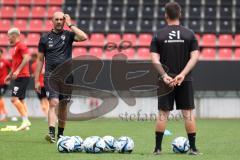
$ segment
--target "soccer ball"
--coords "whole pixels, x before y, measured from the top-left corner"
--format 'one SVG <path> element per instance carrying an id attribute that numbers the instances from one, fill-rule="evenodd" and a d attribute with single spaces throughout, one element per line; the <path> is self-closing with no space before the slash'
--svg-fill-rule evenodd
<path id="1" fill-rule="evenodd" d="M 110 136 L 104 136 L 103 139 L 105 143 L 105 146 L 104 151 L 109 152 L 114 152 L 116 148 L 116 142 L 114 137 Z"/>
<path id="2" fill-rule="evenodd" d="M 84 142 L 83 141 L 84 150 L 88 153 L 99 153 L 103 152 L 103 151 L 105 147 L 105 143 L 103 139 L 101 137 L 97 136 L 93 136 L 86 138 Z"/>
<path id="3" fill-rule="evenodd" d="M 120 153 L 131 153 L 134 147 L 134 143 L 132 139 L 131 138 L 126 136 L 123 136 L 119 138 L 116 143 L 116 150 Z"/>
<path id="4" fill-rule="evenodd" d="M 173 152 L 178 153 L 186 153 L 189 149 L 190 147 L 188 139 L 184 137 L 178 137 L 174 139 L 172 143 L 172 146 Z"/>
<path id="5" fill-rule="evenodd" d="M 72 136 L 71 138 L 72 142 L 73 140 L 74 146 L 73 152 L 81 152 L 83 149 L 83 141 L 81 137 L 77 136 Z"/>
<path id="6" fill-rule="evenodd" d="M 74 149 L 74 141 L 71 137 L 67 136 L 62 136 L 62 138 L 61 136 L 57 142 L 57 148 L 59 152 L 64 153 L 68 153 L 73 151 Z"/>

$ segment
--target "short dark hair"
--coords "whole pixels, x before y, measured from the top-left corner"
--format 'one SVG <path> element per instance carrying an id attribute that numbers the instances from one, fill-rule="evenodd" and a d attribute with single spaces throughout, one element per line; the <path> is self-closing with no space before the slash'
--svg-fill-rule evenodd
<path id="1" fill-rule="evenodd" d="M 181 15 L 181 6 L 176 2 L 170 2 L 166 4 L 165 7 L 165 12 L 170 20 L 173 20 L 180 19 Z"/>

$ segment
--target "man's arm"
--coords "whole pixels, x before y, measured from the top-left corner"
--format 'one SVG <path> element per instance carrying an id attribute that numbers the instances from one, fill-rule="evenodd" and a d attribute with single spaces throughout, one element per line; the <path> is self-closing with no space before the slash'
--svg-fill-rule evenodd
<path id="1" fill-rule="evenodd" d="M 87 39 L 87 35 L 80 29 L 76 26 L 74 25 L 72 25 L 70 16 L 67 14 L 64 15 L 65 19 L 65 23 L 66 21 L 67 26 L 71 27 L 70 28 L 75 34 L 74 40 L 77 41 L 85 41 Z"/>
<path id="2" fill-rule="evenodd" d="M 39 77 L 42 69 L 43 68 L 44 60 L 44 54 L 43 53 L 39 53 L 38 56 L 37 60 L 37 64 L 36 69 L 34 74 L 35 80 L 35 89 L 38 91 L 40 91 Z"/>
<path id="3" fill-rule="evenodd" d="M 174 80 L 175 80 L 175 85 L 181 85 L 181 84 L 183 81 L 185 77 L 194 67 L 197 63 L 199 58 L 199 51 L 197 50 L 191 52 L 191 57 L 186 65 L 179 75 L 176 76 Z"/>
<path id="4" fill-rule="evenodd" d="M 16 70 L 16 71 L 13 72 L 12 77 L 14 79 L 16 79 L 19 73 L 25 66 L 29 61 L 30 60 L 30 56 L 28 54 L 24 54 L 23 57 L 23 59 L 21 63 Z"/>

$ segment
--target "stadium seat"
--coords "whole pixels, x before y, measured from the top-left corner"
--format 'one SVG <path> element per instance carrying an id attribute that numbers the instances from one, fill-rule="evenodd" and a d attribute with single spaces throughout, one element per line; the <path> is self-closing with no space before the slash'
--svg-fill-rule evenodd
<path id="1" fill-rule="evenodd" d="M 206 0 L 205 3 L 206 6 L 217 6 L 217 0 Z"/>
<path id="2" fill-rule="evenodd" d="M 236 34 L 234 38 L 234 42 L 236 47 L 240 47 L 240 34 Z"/>
<path id="3" fill-rule="evenodd" d="M 19 6 L 24 5 L 31 5 L 32 4 L 32 0 L 18 0 L 18 4 Z"/>
<path id="4" fill-rule="evenodd" d="M 119 53 L 122 53 L 127 56 L 128 59 L 134 59 L 135 57 L 135 49 L 133 48 L 130 48 L 123 50 Z"/>
<path id="5" fill-rule="evenodd" d="M 114 50 L 106 50 L 105 53 L 105 59 L 112 59 L 114 55 L 119 54 L 119 51 L 116 49 L 112 49 Z"/>
<path id="6" fill-rule="evenodd" d="M 8 37 L 6 33 L 0 33 L 0 40 L 1 38 L 0 42 L 0 46 L 5 46 L 9 45 Z"/>
<path id="7" fill-rule="evenodd" d="M 118 5 L 114 5 L 116 6 L 112 6 L 110 13 L 112 13 L 109 15 L 113 18 L 122 18 L 123 9 L 124 8 Z"/>
<path id="8" fill-rule="evenodd" d="M 104 44 L 105 39 L 104 34 L 98 33 L 93 33 L 92 35 L 91 33 L 90 40 L 90 45 L 93 46 L 100 46 L 100 47 L 104 46 L 105 42 Z"/>
<path id="9" fill-rule="evenodd" d="M 176 2 L 180 4 L 182 6 L 180 7 L 185 7 L 186 3 L 186 0 L 173 0 Z"/>
<path id="10" fill-rule="evenodd" d="M 30 12 L 30 8 L 26 6 L 18 6 L 16 9 L 16 18 L 29 18 Z"/>
<path id="11" fill-rule="evenodd" d="M 15 10 L 14 7 L 10 6 L 2 6 L 2 8 L 0 10 L 0 14 L 1 18 L 13 18 L 15 14 Z"/>
<path id="12" fill-rule="evenodd" d="M 26 38 L 25 34 L 21 33 L 20 36 L 21 41 L 25 43 Z"/>
<path id="13" fill-rule="evenodd" d="M 137 51 L 137 55 L 139 60 L 147 60 L 151 59 L 151 54 L 150 56 L 149 48 L 143 47 L 145 48 L 139 48 Z"/>
<path id="14" fill-rule="evenodd" d="M 91 6 L 87 5 L 81 5 L 79 10 L 79 14 L 81 18 L 90 18 L 91 16 Z"/>
<path id="15" fill-rule="evenodd" d="M 207 47 L 205 46 L 209 47 L 212 46 L 210 47 L 215 47 L 216 45 L 216 35 L 214 34 L 204 34 L 202 37 L 202 46 Z"/>
<path id="16" fill-rule="evenodd" d="M 17 29 L 21 29 L 19 30 L 25 32 L 28 31 L 27 22 L 27 21 L 23 19 L 16 19 L 13 24 L 13 26 L 19 28 Z"/>
<path id="17" fill-rule="evenodd" d="M 136 33 L 137 29 L 137 21 L 135 20 L 125 20 L 124 25 L 124 32 L 127 32 Z"/>
<path id="18" fill-rule="evenodd" d="M 57 6 L 49 6 L 48 9 L 47 14 L 47 18 L 52 18 L 52 17 L 54 13 L 54 12 L 61 11 L 62 11 L 61 7 Z"/>
<path id="19" fill-rule="evenodd" d="M 238 49 L 235 49 L 234 59 L 236 60 L 240 60 L 240 48 L 236 48 Z"/>
<path id="20" fill-rule="evenodd" d="M 235 25 L 236 33 L 240 33 L 240 20 L 236 20 L 238 21 L 235 21 Z"/>
<path id="21" fill-rule="evenodd" d="M 0 27 L 1 25 L 0 29 L 0 32 L 7 32 L 11 27 L 11 20 L 7 19 L 4 19 L 0 21 Z"/>
<path id="22" fill-rule="evenodd" d="M 107 34 L 106 41 L 106 43 L 114 43 L 118 45 L 119 45 L 121 41 L 121 38 L 120 34 L 115 34 L 117 33 L 113 34 Z"/>
<path id="23" fill-rule="evenodd" d="M 73 46 L 80 47 L 78 46 L 82 47 L 86 47 L 90 45 L 90 41 L 88 38 L 87 40 L 79 42 L 75 42 L 74 41 Z"/>
<path id="24" fill-rule="evenodd" d="M 194 32 L 199 33 L 200 33 L 201 29 L 201 21 L 196 19 L 192 19 L 194 20 L 189 20 L 189 22 L 188 27 L 192 29 Z"/>
<path id="25" fill-rule="evenodd" d="M 153 6 L 155 5 L 155 1 L 153 0 L 143 0 L 143 4 L 144 6 L 148 5 Z"/>
<path id="26" fill-rule="evenodd" d="M 197 40 L 199 45 L 201 44 L 201 38 L 199 34 L 195 34 L 195 36 Z"/>
<path id="27" fill-rule="evenodd" d="M 146 20 L 142 19 L 140 26 L 140 32 L 147 33 L 152 33 L 153 31 L 153 21 L 148 19 L 144 19 Z"/>
<path id="28" fill-rule="evenodd" d="M 219 30 L 220 28 L 219 32 L 222 33 L 232 33 L 232 21 L 230 20 L 221 20 L 220 23 Z"/>
<path id="29" fill-rule="evenodd" d="M 65 5 L 63 11 L 65 12 L 63 13 L 69 14 L 72 19 L 75 19 L 76 17 L 76 12 L 75 14 L 76 10 L 76 6 L 74 5 Z"/>
<path id="30" fill-rule="evenodd" d="M 91 47 L 89 50 L 89 54 L 93 56 L 95 56 L 101 59 L 103 56 L 103 49 L 99 47 Z"/>
<path id="31" fill-rule="evenodd" d="M 3 6 L 8 5 L 16 5 L 17 1 L 18 0 L 2 0 L 1 2 Z"/>
<path id="32" fill-rule="evenodd" d="M 71 5 L 77 6 L 77 0 L 67 0 L 66 2 L 65 0 L 65 5 L 68 5 L 66 6 Z"/>
<path id="33" fill-rule="evenodd" d="M 73 55 L 72 53 L 73 58 L 77 57 L 78 56 L 87 55 L 87 49 L 83 47 L 75 47 L 73 50 Z"/>
<path id="34" fill-rule="evenodd" d="M 164 18 L 165 16 L 165 6 L 159 6 L 158 9 L 158 15 L 157 13 L 158 18 Z"/>
<path id="35" fill-rule="evenodd" d="M 207 33 L 216 33 L 216 21 L 214 20 L 205 20 L 204 23 L 204 32 Z"/>
<path id="36" fill-rule="evenodd" d="M 200 19 L 201 17 L 201 7 L 197 6 L 190 6 L 189 9 L 189 18 L 192 19 Z"/>
<path id="37" fill-rule="evenodd" d="M 107 32 L 112 33 L 120 33 L 121 31 L 122 23 L 123 22 L 117 19 L 113 19 L 111 20 L 110 20 L 108 25 L 109 31 Z"/>
<path id="38" fill-rule="evenodd" d="M 152 39 L 152 35 L 150 34 L 146 34 L 142 33 L 144 34 L 140 34 L 138 38 L 139 42 L 138 43 L 139 46 L 150 46 L 150 44 Z"/>
<path id="39" fill-rule="evenodd" d="M 77 26 L 83 30 L 83 31 L 88 33 L 90 29 L 90 20 L 88 19 L 78 19 Z"/>
<path id="40" fill-rule="evenodd" d="M 36 47 L 28 47 L 28 50 L 31 55 L 34 54 L 38 53 L 38 48 Z"/>
<path id="41" fill-rule="evenodd" d="M 138 17 L 138 6 L 130 5 L 126 7 L 126 19 L 137 19 Z"/>
<path id="42" fill-rule="evenodd" d="M 32 7 L 32 16 L 30 17 L 35 18 L 45 18 L 47 12 L 45 7 L 39 6 L 34 6 L 36 7 Z"/>
<path id="43" fill-rule="evenodd" d="M 233 5 L 233 1 L 231 0 L 219 0 L 221 1 L 221 5 L 224 6 L 232 6 Z"/>
<path id="44" fill-rule="evenodd" d="M 204 18 L 207 19 L 216 19 L 216 12 L 217 14 L 216 6 L 205 6 L 204 11 Z"/>
<path id="45" fill-rule="evenodd" d="M 106 7 L 107 4 L 108 6 L 108 0 L 97 0 L 96 3 L 96 5 L 104 5 Z"/>
<path id="46" fill-rule="evenodd" d="M 122 39 L 124 41 L 130 41 L 132 46 L 136 46 L 137 39 L 136 34 L 128 33 L 124 33 Z"/>
<path id="47" fill-rule="evenodd" d="M 218 59 L 221 60 L 232 60 L 232 49 L 228 48 L 221 48 L 220 50 L 219 48 Z"/>
<path id="48" fill-rule="evenodd" d="M 161 6 L 166 4 L 167 3 L 171 1 L 172 0 L 161 0 L 159 1 L 159 5 L 161 5 Z"/>
<path id="49" fill-rule="evenodd" d="M 47 32 L 51 31 L 51 30 L 53 27 L 52 20 L 47 20 L 46 19 L 45 24 L 43 27 L 43 31 Z"/>
<path id="50" fill-rule="evenodd" d="M 96 32 L 101 33 L 102 33 L 106 31 L 106 20 L 102 19 L 95 19 L 97 20 L 93 19 L 92 22 L 93 22 L 92 31 L 94 33 L 98 33 Z"/>
<path id="51" fill-rule="evenodd" d="M 189 5 L 199 6 L 203 3 L 202 2 L 201 0 L 192 0 L 188 2 L 191 4 Z"/>
<path id="52" fill-rule="evenodd" d="M 157 30 L 166 26 L 166 21 L 162 19 L 158 19 L 156 23 L 157 26 L 156 27 Z"/>
<path id="53" fill-rule="evenodd" d="M 3 50 L 2 57 L 2 58 L 6 59 L 10 59 L 8 52 L 9 51 L 5 50 L 7 49 L 2 47 L 1 49 Z"/>
<path id="54" fill-rule="evenodd" d="M 41 5 L 45 6 L 44 5 L 46 6 L 48 4 L 48 0 L 33 0 L 33 2 L 32 3 L 36 6 Z"/>
<path id="55" fill-rule="evenodd" d="M 94 10 L 95 16 L 93 17 L 98 18 L 105 18 L 107 13 L 107 7 L 103 5 L 98 5 L 97 7 L 96 5 L 95 12 Z"/>
<path id="56" fill-rule="evenodd" d="M 154 7 L 150 5 L 146 5 L 144 6 L 143 6 L 141 14 L 142 15 L 142 19 L 152 19 L 154 16 Z"/>
<path id="57" fill-rule="evenodd" d="M 112 5 L 118 5 L 123 6 L 124 2 L 124 0 L 112 0 Z"/>
<path id="58" fill-rule="evenodd" d="M 26 44 L 29 46 L 37 46 L 39 42 L 40 39 L 40 35 L 36 33 L 28 33 L 26 38 L 27 40 L 26 39 Z"/>
<path id="59" fill-rule="evenodd" d="M 237 18 L 239 21 L 240 17 L 240 6 L 237 6 L 235 9 L 236 20 Z"/>
<path id="60" fill-rule="evenodd" d="M 127 0 L 127 5 L 134 5 L 138 6 L 139 4 L 139 0 Z"/>
<path id="61" fill-rule="evenodd" d="M 201 51 L 200 59 L 203 60 L 215 60 L 216 58 L 216 50 L 212 48 L 203 48 L 202 53 Z"/>
<path id="62" fill-rule="evenodd" d="M 49 0 L 48 3 L 50 5 L 57 5 L 61 6 L 64 2 L 64 0 Z"/>
<path id="63" fill-rule="evenodd" d="M 232 19 L 232 6 L 221 6 L 220 9 L 220 18 L 223 19 Z"/>
<path id="64" fill-rule="evenodd" d="M 225 47 L 232 47 L 233 45 L 233 38 L 231 34 L 223 34 L 219 35 L 219 39 L 218 37 L 219 42 L 218 44 L 221 48 L 222 46 Z"/>
<path id="65" fill-rule="evenodd" d="M 34 19 L 30 21 L 29 24 L 29 31 L 32 32 L 42 32 L 44 30 L 43 27 L 43 21 L 38 19 Z"/>

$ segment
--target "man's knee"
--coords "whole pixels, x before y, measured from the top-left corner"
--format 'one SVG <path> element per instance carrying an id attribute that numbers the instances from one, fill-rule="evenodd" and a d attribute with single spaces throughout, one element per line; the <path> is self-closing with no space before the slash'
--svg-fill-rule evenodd
<path id="1" fill-rule="evenodd" d="M 57 107 L 59 104 L 59 100 L 56 98 L 52 98 L 54 99 L 50 99 L 49 102 L 49 107 Z"/>

